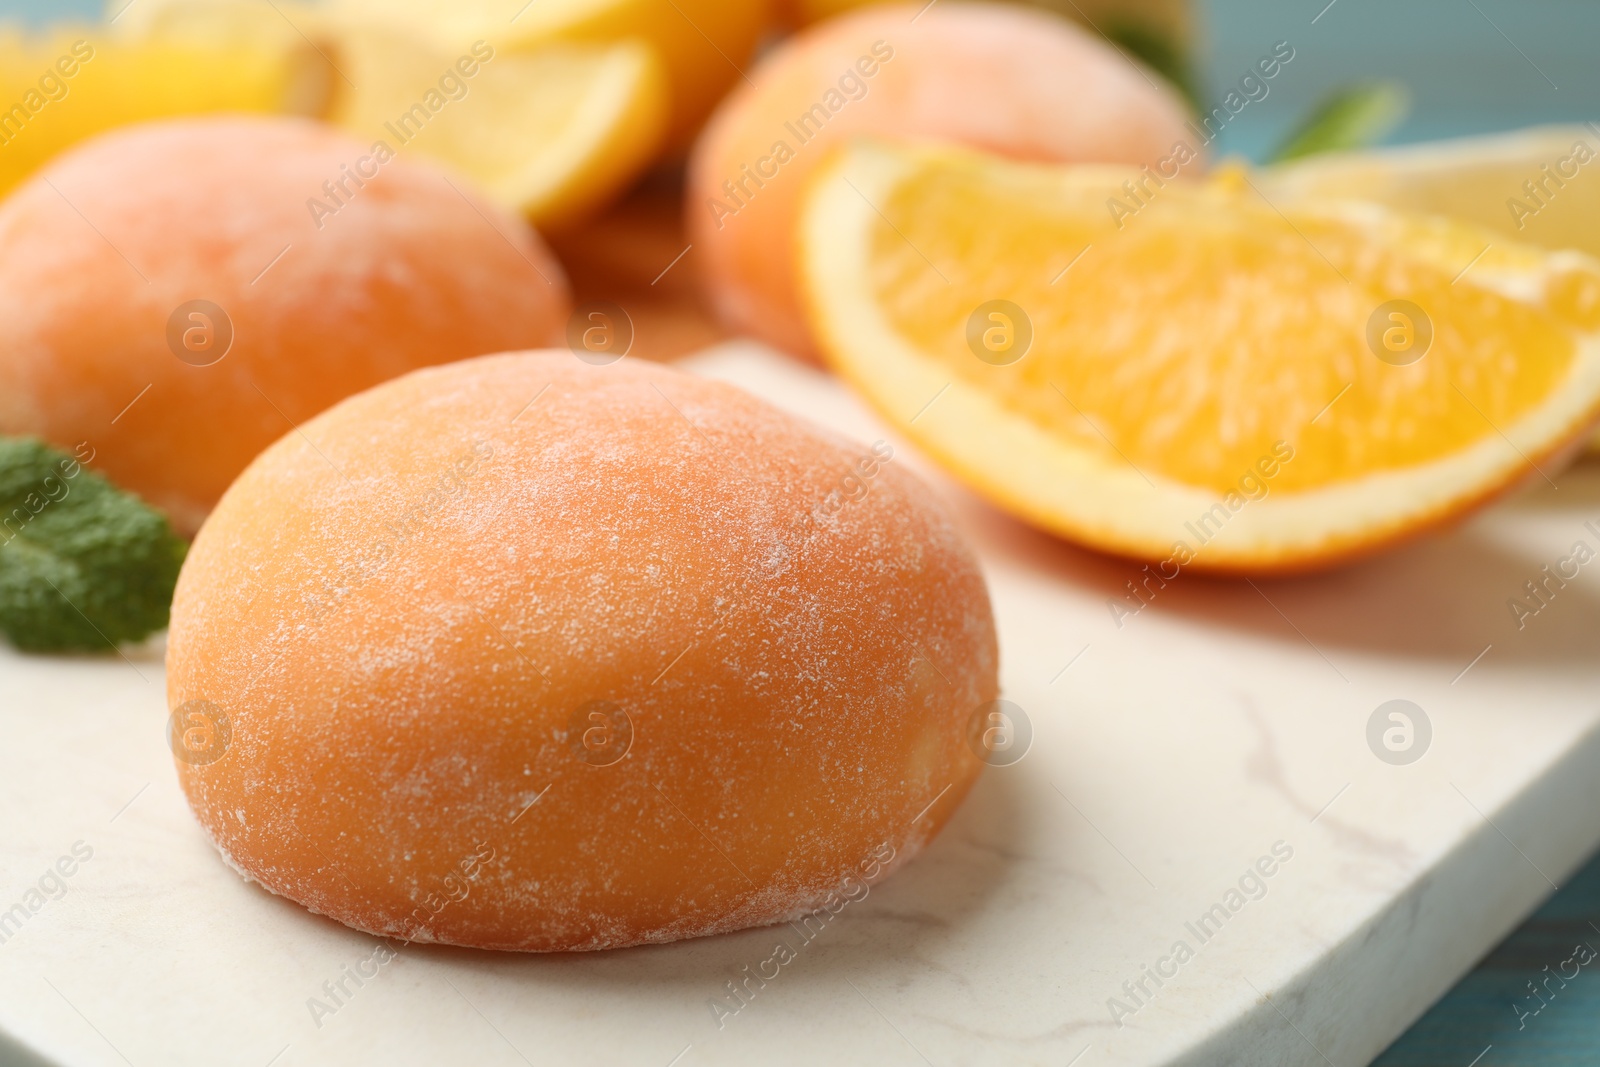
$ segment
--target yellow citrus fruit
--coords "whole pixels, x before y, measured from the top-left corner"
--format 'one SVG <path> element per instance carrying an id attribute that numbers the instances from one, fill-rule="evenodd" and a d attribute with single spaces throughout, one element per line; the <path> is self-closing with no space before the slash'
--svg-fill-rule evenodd
<path id="1" fill-rule="evenodd" d="M 330 0 L 330 9 L 336 13 L 398 24 L 434 43 L 459 48 L 481 39 L 500 50 L 517 51 L 559 41 L 603 44 L 634 38 L 648 43 L 660 56 L 666 73 L 670 108 L 667 141 L 674 148 L 684 146 L 728 88 L 741 76 L 769 19 L 768 0 L 534 0 Z"/>
<path id="2" fill-rule="evenodd" d="M 1263 170 L 1263 190 L 1269 195 L 1335 197 L 1372 200 L 1410 211 L 1445 214 L 1474 223 L 1515 240 L 1551 248 L 1576 248 L 1600 257 L 1600 129 L 1586 126 L 1551 126 L 1495 135 L 1313 157 Z"/>
<path id="3" fill-rule="evenodd" d="M 415 5 L 402 5 L 388 15 L 360 10 L 353 0 L 326 6 L 305 6 L 273 0 L 140 0 L 119 23 L 132 35 L 224 47 L 239 40 L 298 42 L 315 55 L 329 85 L 325 116 L 389 152 L 427 155 L 453 165 L 509 210 L 519 211 L 543 229 L 559 229 L 581 220 L 635 177 L 660 148 L 667 117 L 663 71 L 655 52 L 637 40 L 608 44 L 554 43 L 510 49 L 452 26 L 446 32 L 402 15 L 418 13 Z"/>
<path id="4" fill-rule="evenodd" d="M 1600 417 L 1600 262 L 1576 252 L 1551 253 L 1506 241 L 1452 220 L 1399 213 L 1370 203 L 1264 200 L 1245 171 L 1227 168 L 1203 185 L 1166 181 L 1152 168 L 1020 164 L 958 150 L 862 142 L 837 155 L 813 184 L 801 225 L 801 265 L 813 327 L 833 364 L 887 416 L 981 494 L 1047 529 L 1099 549 L 1151 561 L 1165 579 L 1186 568 L 1253 574 L 1309 569 L 1362 554 L 1453 518 L 1545 469 Z"/>
<path id="5" fill-rule="evenodd" d="M 65 148 L 112 127 L 164 117 L 209 112 L 290 112 L 317 115 L 327 106 L 327 76 L 311 47 L 301 38 L 289 44 L 278 40 L 234 41 L 222 47 L 185 38 L 154 36 L 139 40 L 122 39 L 88 27 L 59 28 L 41 36 L 0 33 L 0 194 L 10 189 Z"/>
<path id="6" fill-rule="evenodd" d="M 635 41 L 604 45 L 555 44 L 514 53 L 481 41 L 448 52 L 391 29 L 344 27 L 337 36 L 337 61 L 341 73 L 331 118 L 350 131 L 399 153 L 418 152 L 453 164 L 501 205 L 520 212 L 541 228 L 559 228 L 573 223 L 617 193 L 649 163 L 661 143 L 666 121 L 662 72 L 652 50 Z"/>
<path id="7" fill-rule="evenodd" d="M 111 36 L 130 47 L 179 47 L 215 57 L 266 52 L 285 55 L 287 70 L 279 110 L 324 119 L 330 111 L 339 76 L 334 59 L 336 46 L 317 8 L 284 0 L 139 0 L 131 5 L 124 0 L 108 0 L 107 16 L 116 20 L 110 24 Z"/>

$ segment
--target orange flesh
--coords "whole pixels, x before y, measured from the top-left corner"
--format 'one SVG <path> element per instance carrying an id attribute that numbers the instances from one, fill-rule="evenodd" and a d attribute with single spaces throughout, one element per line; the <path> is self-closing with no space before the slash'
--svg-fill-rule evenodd
<path id="1" fill-rule="evenodd" d="M 1418 255 L 1417 246 L 1442 243 L 1426 226 L 1385 245 L 1352 224 L 1329 217 L 1281 214 L 1253 192 L 1168 185 L 1118 225 L 1106 203 L 1112 194 L 1134 203 L 1115 183 L 1064 189 L 1058 177 L 1011 172 L 1003 179 L 973 169 L 943 168 L 908 178 L 886 200 L 870 239 L 874 293 L 897 332 L 947 364 L 952 374 L 1000 397 L 1008 407 L 1076 446 L 1188 485 L 1226 492 L 1280 440 L 1295 447 L 1295 457 L 1273 480 L 1277 490 L 1304 489 L 1439 459 L 1509 426 L 1560 387 L 1576 356 L 1570 328 L 1600 318 L 1597 278 L 1584 270 L 1557 277 L 1546 307 L 1529 306 L 1462 279 L 1444 254 Z M 1422 360 L 1401 368 L 1379 361 L 1366 345 L 1367 321 L 1379 304 L 1400 297 L 1427 309 L 1435 330 L 1431 348 Z M 1031 350 L 1020 362 L 1000 368 L 977 360 L 966 344 L 967 319 L 979 304 L 1006 299 L 1026 310 L 1035 332 Z"/>

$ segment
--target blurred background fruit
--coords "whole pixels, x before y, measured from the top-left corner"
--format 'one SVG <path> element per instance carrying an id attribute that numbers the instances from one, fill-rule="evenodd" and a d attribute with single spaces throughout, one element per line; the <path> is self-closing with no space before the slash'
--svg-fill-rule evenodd
<path id="1" fill-rule="evenodd" d="M 766 0 L 536 0 L 531 4 L 524 0 L 329 0 L 328 7 L 336 15 L 401 25 L 421 39 L 445 48 L 461 48 L 481 39 L 498 49 L 516 51 L 557 41 L 607 44 L 632 38 L 644 41 L 659 54 L 669 87 L 667 145 L 681 151 L 730 85 L 741 78 L 771 15 Z"/>
<path id="2" fill-rule="evenodd" d="M 570 308 L 561 270 L 531 227 L 496 208 L 462 179 L 421 160 L 388 157 L 328 125 L 296 118 L 231 116 L 176 119 L 105 133 L 57 158 L 0 206 L 0 434 L 35 435 L 67 449 L 86 441 L 99 452 L 96 469 L 164 511 L 179 531 L 191 535 L 227 485 L 263 447 L 344 397 L 417 367 L 492 352 L 560 343 Z"/>
<path id="3" fill-rule="evenodd" d="M 1018 0 L 1072 19 L 1121 47 L 1168 78 L 1197 104 L 1199 99 L 1193 62 L 1197 48 L 1196 20 L 1191 0 Z M 779 7 L 780 17 L 790 26 L 801 27 L 885 0 L 783 0 Z"/>
<path id="4" fill-rule="evenodd" d="M 0 193 L 4 193 L 60 151 L 101 131 L 154 118 L 208 112 L 284 112 L 321 116 L 329 106 L 332 88 L 328 69 L 309 41 L 283 38 L 201 40 L 185 36 L 153 35 L 134 40 L 108 35 L 102 27 L 56 28 L 42 35 L 24 34 L 13 28 L 0 33 Z"/>
<path id="5" fill-rule="evenodd" d="M 396 149 L 441 159 L 472 178 L 493 200 L 546 230 L 569 226 L 618 195 L 656 156 L 667 124 L 665 81 L 654 51 L 634 40 L 604 45 L 552 44 L 520 51 L 497 50 L 483 41 L 453 53 L 391 29 L 346 27 L 337 37 L 338 62 L 350 81 L 339 85 L 330 118 L 364 140 L 384 140 Z"/>
<path id="6" fill-rule="evenodd" d="M 1154 163 L 1191 135 L 1185 128 L 1187 110 L 1177 93 L 1080 26 L 1048 12 L 1013 5 L 946 1 L 919 10 L 919 4 L 876 5 L 813 26 L 779 44 L 726 100 L 701 136 L 691 157 L 686 207 L 690 239 L 714 309 L 728 326 L 798 354 L 812 351 L 796 288 L 793 235 L 800 195 L 811 171 L 825 159 L 828 147 L 861 133 L 930 138 L 969 144 L 1021 159 Z"/>

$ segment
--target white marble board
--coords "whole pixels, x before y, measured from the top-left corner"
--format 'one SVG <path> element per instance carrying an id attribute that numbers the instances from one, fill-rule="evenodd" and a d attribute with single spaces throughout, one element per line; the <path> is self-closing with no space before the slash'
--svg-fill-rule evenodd
<path id="1" fill-rule="evenodd" d="M 534 956 L 408 946 L 326 1014 L 307 1003 L 374 952 L 376 941 L 273 897 L 227 869 L 189 816 L 171 770 L 159 644 L 122 658 L 0 657 L 0 909 L 43 901 L 0 946 L 0 1063 L 69 1065 L 628 1064 L 657 1067 L 721 1064 L 1357 1065 L 1369 1061 L 1600 843 L 1600 591 L 1588 567 L 1519 630 L 1505 602 L 1581 540 L 1600 549 L 1600 466 L 1580 466 L 1495 507 L 1459 529 L 1334 574 L 1251 584 L 1183 576 L 1120 627 L 1107 606 L 1136 568 L 1073 548 L 1016 523 L 940 477 L 834 382 L 746 344 L 706 353 L 689 364 L 864 440 L 885 439 L 948 494 L 982 556 L 998 617 L 1005 696 L 1027 711 L 1035 738 L 1020 763 L 989 769 L 946 831 L 918 860 L 841 913 L 721 1026 L 710 1007 L 744 966 L 767 960 L 785 927 L 605 954 Z M 1405 766 L 1380 761 L 1366 739 L 1374 709 L 1393 698 L 1415 702 L 1433 727 L 1425 756 Z M 1227 916 L 1202 944 L 1194 923 L 1219 904 Z"/>

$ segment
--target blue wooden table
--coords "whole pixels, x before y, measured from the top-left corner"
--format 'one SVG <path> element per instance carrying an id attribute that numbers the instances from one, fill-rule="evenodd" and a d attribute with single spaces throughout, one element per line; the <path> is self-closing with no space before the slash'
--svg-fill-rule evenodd
<path id="1" fill-rule="evenodd" d="M 1222 132 L 1220 150 L 1259 159 L 1327 92 L 1365 78 L 1400 80 L 1411 89 L 1413 111 L 1390 140 L 1410 141 L 1505 129 L 1541 122 L 1600 120 L 1600 4 L 1592 0 L 1297 0 L 1197 0 L 1207 27 L 1200 79 L 1203 97 L 1220 101 L 1230 86 L 1279 40 L 1288 42 L 1295 54 L 1263 98 L 1248 105 Z M 1376 1062 L 1381 1067 L 1571 1067 L 1600 1064 L 1600 860 L 1594 861 L 1486 958 Z M 50 17 L 91 17 L 103 8 L 99 0 L 0 0 L 0 16 L 38 21 Z"/>
<path id="2" fill-rule="evenodd" d="M 1600 1064 L 1600 861 L 1590 863 L 1518 930 L 1496 948 L 1438 1004 L 1378 1059 L 1380 1067 L 1523 1067 L 1559 1067 Z"/>

